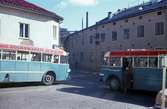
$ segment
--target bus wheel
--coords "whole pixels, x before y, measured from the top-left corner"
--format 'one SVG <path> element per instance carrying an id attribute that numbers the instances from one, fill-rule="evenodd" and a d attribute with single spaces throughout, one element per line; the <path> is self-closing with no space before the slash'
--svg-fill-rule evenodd
<path id="1" fill-rule="evenodd" d="M 45 74 L 42 80 L 42 82 L 46 85 L 52 85 L 54 83 L 55 79 L 54 75 L 50 73 L 46 73 L 48 74 Z"/>
<path id="2" fill-rule="evenodd" d="M 114 77 L 115 78 L 111 78 L 109 81 L 109 86 L 111 90 L 118 91 L 120 88 L 120 83 L 119 79 Z"/>

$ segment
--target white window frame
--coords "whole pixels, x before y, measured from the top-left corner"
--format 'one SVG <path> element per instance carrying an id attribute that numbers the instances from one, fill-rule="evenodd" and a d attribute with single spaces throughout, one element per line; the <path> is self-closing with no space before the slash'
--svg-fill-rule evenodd
<path id="1" fill-rule="evenodd" d="M 19 38 L 24 39 L 30 39 L 30 24 L 19 22 Z M 23 25 L 23 34 L 22 32 L 23 36 L 21 36 L 20 31 L 21 33 L 20 26 L 22 23 Z M 26 28 L 26 26 L 24 25 L 28 25 L 28 36 L 26 36 L 25 28 L 26 30 L 25 26 Z"/>
<path id="2" fill-rule="evenodd" d="M 55 25 L 53 25 L 53 40 L 57 40 L 57 26 Z"/>

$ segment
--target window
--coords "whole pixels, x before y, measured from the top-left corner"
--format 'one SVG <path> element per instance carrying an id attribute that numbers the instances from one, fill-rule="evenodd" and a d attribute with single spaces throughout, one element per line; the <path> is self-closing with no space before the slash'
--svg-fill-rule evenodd
<path id="1" fill-rule="evenodd" d="M 116 24 L 116 22 L 113 22 L 114 27 Z"/>
<path id="2" fill-rule="evenodd" d="M 143 17 L 144 16 L 139 16 L 139 19 L 142 19 Z"/>
<path id="3" fill-rule="evenodd" d="M 112 41 L 118 40 L 117 39 L 117 32 L 115 31 L 113 32 L 112 33 Z"/>
<path id="4" fill-rule="evenodd" d="M 23 38 L 29 38 L 29 24 L 20 23 L 20 37 Z"/>
<path id="5" fill-rule="evenodd" d="M 149 67 L 158 67 L 158 57 L 149 57 Z"/>
<path id="6" fill-rule="evenodd" d="M 41 61 L 41 53 L 31 53 L 30 58 L 31 56 L 31 61 Z"/>
<path id="7" fill-rule="evenodd" d="M 90 44 L 94 43 L 93 42 L 93 36 L 90 36 Z"/>
<path id="8" fill-rule="evenodd" d="M 128 21 L 128 19 L 126 19 L 125 22 L 126 24 Z"/>
<path id="9" fill-rule="evenodd" d="M 51 62 L 52 56 L 53 55 L 47 54 L 43 54 L 42 57 L 42 61 L 45 62 Z"/>
<path id="10" fill-rule="evenodd" d="M 53 61 L 55 63 L 59 63 L 59 56 L 57 55 L 55 55 Z"/>
<path id="11" fill-rule="evenodd" d="M 52 47 L 52 49 L 56 49 L 58 46 L 55 44 L 53 44 Z"/>
<path id="12" fill-rule="evenodd" d="M 137 37 L 144 37 L 144 25 L 141 25 L 137 27 Z"/>
<path id="13" fill-rule="evenodd" d="M 26 61 L 29 59 L 29 53 L 28 52 L 24 52 L 18 51 L 17 54 L 17 60 L 21 60 Z"/>
<path id="14" fill-rule="evenodd" d="M 101 36 L 101 41 L 104 42 L 105 40 L 105 33 L 102 33 Z"/>
<path id="15" fill-rule="evenodd" d="M 97 41 L 100 37 L 100 34 L 98 32 L 96 35 L 96 36 Z"/>
<path id="16" fill-rule="evenodd" d="M 135 57 L 134 60 L 134 66 L 137 67 L 147 67 L 148 64 L 147 60 L 148 62 L 148 58 L 146 57 Z"/>
<path id="17" fill-rule="evenodd" d="M 57 36 L 57 27 L 55 26 L 53 26 L 53 39 L 56 40 Z"/>
<path id="18" fill-rule="evenodd" d="M 83 61 L 84 59 L 84 53 L 82 52 L 80 52 L 80 61 Z"/>
<path id="19" fill-rule="evenodd" d="M 114 67 L 117 66 L 121 66 L 121 58 L 119 57 L 113 57 L 112 59 L 111 57 L 110 64 L 110 65 Z"/>
<path id="20" fill-rule="evenodd" d="M 60 59 L 60 63 L 63 64 L 67 64 L 68 62 L 68 56 L 61 56 Z"/>
<path id="21" fill-rule="evenodd" d="M 130 30 L 128 29 L 124 29 L 124 39 L 129 39 L 130 35 Z"/>
<path id="22" fill-rule="evenodd" d="M 3 50 L 2 59 L 5 60 L 15 60 L 16 58 L 16 52 L 15 51 Z"/>
<path id="23" fill-rule="evenodd" d="M 163 22 L 159 22 L 155 24 L 155 33 L 156 35 L 160 35 L 164 34 L 164 23 Z"/>
<path id="24" fill-rule="evenodd" d="M 158 14 L 156 15 L 162 15 L 162 12 L 160 11 L 156 13 Z"/>

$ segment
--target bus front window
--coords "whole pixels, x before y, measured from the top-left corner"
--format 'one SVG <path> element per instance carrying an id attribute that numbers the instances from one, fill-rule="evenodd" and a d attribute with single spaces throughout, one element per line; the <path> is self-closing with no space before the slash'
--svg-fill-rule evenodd
<path id="1" fill-rule="evenodd" d="M 110 61 L 110 65 L 114 67 L 122 66 L 121 65 L 121 58 L 119 57 L 112 57 Z"/>

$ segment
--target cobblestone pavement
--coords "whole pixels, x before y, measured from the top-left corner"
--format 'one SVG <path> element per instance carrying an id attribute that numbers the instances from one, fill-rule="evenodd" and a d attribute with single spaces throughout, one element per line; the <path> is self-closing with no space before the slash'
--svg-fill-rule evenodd
<path id="1" fill-rule="evenodd" d="M 121 92 L 113 92 L 108 89 L 104 84 L 98 81 L 98 77 L 95 75 L 89 75 L 86 73 L 73 73 L 71 77 L 71 80 L 58 84 L 57 84 L 50 86 L 45 86 L 38 83 L 17 84 L 11 85 L 5 85 L 5 88 L 1 85 L 0 94 L 0 109 L 147 109 L 152 106 L 154 105 L 154 100 L 156 93 L 151 92 L 135 91 L 129 91 L 128 94 L 124 94 Z"/>

